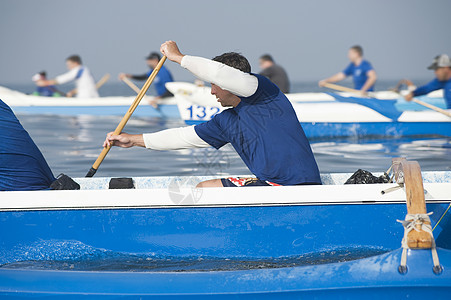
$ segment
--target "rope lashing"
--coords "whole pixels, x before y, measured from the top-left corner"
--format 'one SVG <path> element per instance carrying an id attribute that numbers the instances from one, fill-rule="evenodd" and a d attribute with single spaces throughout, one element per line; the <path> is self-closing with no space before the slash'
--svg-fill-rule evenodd
<path id="1" fill-rule="evenodd" d="M 389 193 L 395 191 L 404 187 L 404 184 L 397 184 L 399 185 L 386 189 L 381 191 L 382 196 L 383 195 L 387 193 Z"/>
<path id="2" fill-rule="evenodd" d="M 401 261 L 398 269 L 401 274 L 407 273 L 407 250 L 409 249 L 408 244 L 408 234 L 413 230 L 420 232 L 420 231 L 424 231 L 430 234 L 432 238 L 432 246 L 431 248 L 433 263 L 434 264 L 433 271 L 435 274 L 439 274 L 442 272 L 442 268 L 440 264 L 433 235 L 429 216 L 432 212 L 425 214 L 407 214 L 404 220 L 396 220 L 403 225 L 404 229 L 404 235 L 402 241 L 402 252 Z M 425 224 L 427 221 L 429 224 Z"/>
<path id="3" fill-rule="evenodd" d="M 404 188 L 403 177 L 402 180 L 397 180 L 399 181 L 397 186 L 389 188 L 385 190 L 382 190 L 381 193 L 382 195 L 395 191 L 399 189 Z M 390 174 L 395 164 L 397 165 L 401 164 L 398 162 L 393 162 L 390 166 L 388 170 L 383 174 L 386 174 L 388 178 L 389 176 L 389 183 L 393 182 L 393 181 L 395 174 L 394 172 L 393 172 L 390 177 Z M 402 172 L 400 175 L 402 176 Z M 400 177 L 399 179 L 401 179 Z"/>

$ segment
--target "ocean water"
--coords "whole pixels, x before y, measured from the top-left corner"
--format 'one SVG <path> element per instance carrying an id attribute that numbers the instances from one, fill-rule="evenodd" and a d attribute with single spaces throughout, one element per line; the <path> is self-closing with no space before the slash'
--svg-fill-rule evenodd
<path id="1" fill-rule="evenodd" d="M 338 138 L 314 139 L 310 141 L 321 172 L 353 172 L 360 168 L 374 172 L 387 170 L 391 162 L 391 158 L 400 156 L 419 161 L 423 170 L 451 170 L 451 138 L 446 138 L 425 136 L 412 138 Z M 25 115 L 17 115 L 43 153 L 55 174 L 64 173 L 74 177 L 83 177 L 101 152 L 103 141 L 107 132 L 113 131 L 121 120 L 120 116 L 76 116 L 72 117 L 52 115 Z M 219 150 L 212 149 L 201 149 L 170 151 L 151 151 L 140 148 L 123 149 L 115 147 L 111 150 L 97 172 L 96 176 L 156 176 L 175 175 L 182 176 L 213 175 L 222 176 L 234 174 L 247 175 L 249 171 L 232 147 L 226 146 Z M 186 125 L 181 121 L 156 118 L 145 118 L 131 117 L 124 131 L 131 133 L 153 132 Z M 132 91 L 122 83 L 110 83 L 101 88 L 101 95 L 133 95 Z M 292 84 L 292 92 L 322 91 L 312 82 Z M 33 91 L 33 85 L 10 85 L 9 87 L 28 93 Z M 379 90 L 395 86 L 396 82 L 379 82 Z"/>

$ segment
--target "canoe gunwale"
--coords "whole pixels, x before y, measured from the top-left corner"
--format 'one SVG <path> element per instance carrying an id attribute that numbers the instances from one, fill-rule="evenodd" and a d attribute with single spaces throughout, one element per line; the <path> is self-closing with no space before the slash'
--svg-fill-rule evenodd
<path id="1" fill-rule="evenodd" d="M 0 211 L 90 210 L 111 209 L 164 209 L 205 208 L 254 207 L 301 206 L 348 205 L 397 204 L 405 204 L 405 193 L 402 189 L 383 195 L 381 191 L 394 186 L 394 184 L 375 184 L 371 185 L 331 185 L 275 187 L 229 188 L 212 188 L 199 190 L 192 188 L 184 189 L 180 195 L 187 197 L 182 200 L 173 197 L 173 191 L 167 188 L 151 189 L 111 190 L 39 191 L 2 192 L 2 203 L 0 203 Z M 451 183 L 425 183 L 426 203 L 451 203 Z M 197 197 L 192 195 L 193 191 L 201 193 Z M 277 202 L 273 199 L 282 199 Z"/>

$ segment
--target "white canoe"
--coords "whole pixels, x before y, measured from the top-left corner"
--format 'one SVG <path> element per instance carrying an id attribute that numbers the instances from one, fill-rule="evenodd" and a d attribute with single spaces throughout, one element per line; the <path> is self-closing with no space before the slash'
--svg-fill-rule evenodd
<path id="1" fill-rule="evenodd" d="M 70 115 L 124 115 L 135 99 L 133 96 L 127 97 L 118 96 L 110 97 L 88 98 L 47 97 L 29 95 L 0 86 L 0 99 L 8 105 L 17 114 L 47 114 Z M 136 116 L 165 117 L 176 118 L 180 118 L 176 105 L 176 99 L 173 97 L 159 101 L 159 105 L 158 109 L 153 108 L 147 101 L 154 97 L 146 96 L 141 102 L 134 114 Z"/>

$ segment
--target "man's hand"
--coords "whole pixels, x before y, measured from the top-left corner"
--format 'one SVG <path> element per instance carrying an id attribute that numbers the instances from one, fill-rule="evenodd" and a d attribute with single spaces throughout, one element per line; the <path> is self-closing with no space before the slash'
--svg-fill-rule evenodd
<path id="1" fill-rule="evenodd" d="M 129 148 L 134 146 L 138 146 L 145 147 L 145 146 L 142 135 L 141 134 L 137 135 L 133 135 L 125 133 L 124 132 L 118 135 L 114 135 L 114 132 L 110 132 L 109 134 L 108 132 L 106 139 L 103 144 L 103 147 L 112 146 L 116 146 L 124 148 Z"/>
<path id="2" fill-rule="evenodd" d="M 318 86 L 321 87 L 322 87 L 328 82 L 326 80 L 322 80 L 318 82 Z"/>
<path id="3" fill-rule="evenodd" d="M 46 81 L 47 80 L 38 80 L 37 82 L 36 80 L 36 85 L 40 87 L 42 87 L 47 86 Z"/>
<path id="4" fill-rule="evenodd" d="M 130 74 L 122 73 L 121 72 L 118 76 L 119 80 L 123 80 L 125 78 L 130 78 L 131 76 Z"/>
<path id="5" fill-rule="evenodd" d="M 70 90 L 72 91 L 67 92 L 65 96 L 68 97 L 73 97 L 75 94 L 74 90 Z"/>
<path id="6" fill-rule="evenodd" d="M 359 93 L 355 93 L 359 96 L 362 97 L 369 97 L 369 94 L 367 90 L 364 90 L 362 89 L 357 92 Z"/>
<path id="7" fill-rule="evenodd" d="M 148 100 L 149 105 L 150 105 L 156 109 L 158 108 L 158 101 L 163 98 L 159 97 L 161 96 L 157 96 Z"/>
<path id="8" fill-rule="evenodd" d="M 180 51 L 177 45 L 174 41 L 167 41 L 161 45 L 160 49 L 161 53 L 167 57 L 170 61 L 176 62 L 180 64 L 182 59 L 184 56 Z"/>
<path id="9" fill-rule="evenodd" d="M 414 96 L 412 92 L 411 92 L 406 95 L 404 97 L 406 101 L 412 101 L 412 100 Z"/>

